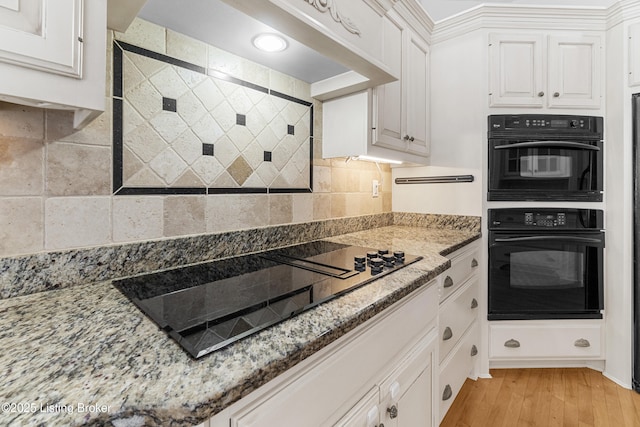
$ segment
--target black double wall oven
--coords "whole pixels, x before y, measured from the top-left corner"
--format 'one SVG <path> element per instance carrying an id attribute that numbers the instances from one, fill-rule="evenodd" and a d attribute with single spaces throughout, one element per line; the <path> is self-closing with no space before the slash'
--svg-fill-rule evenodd
<path id="1" fill-rule="evenodd" d="M 489 254 L 488 291 L 488 320 L 566 319 L 601 318 L 604 305 L 603 276 L 603 262 L 605 241 L 603 210 L 583 207 L 572 202 L 601 202 L 603 194 L 603 128 L 602 117 L 555 115 L 496 115 L 488 117 L 488 201 L 501 201 L 499 207 L 488 209 Z M 529 207 L 531 201 L 554 202 L 552 206 L 547 205 Z"/>

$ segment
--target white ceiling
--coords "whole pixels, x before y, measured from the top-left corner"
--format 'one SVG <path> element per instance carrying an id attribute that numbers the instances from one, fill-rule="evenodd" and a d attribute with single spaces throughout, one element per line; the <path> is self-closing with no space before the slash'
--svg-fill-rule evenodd
<path id="1" fill-rule="evenodd" d="M 173 0 L 147 0 L 138 16 L 146 20 L 171 29 L 287 74 L 311 83 L 347 71 L 343 66 L 331 61 L 303 45 L 285 36 L 289 43 L 289 47 L 286 51 L 278 53 L 263 53 L 254 48 L 252 44 L 252 37 L 263 32 L 278 32 L 264 24 L 238 11 L 219 0 L 188 0 L 188 7 L 185 2 Z M 431 17 L 436 22 L 487 2 L 475 0 L 418 0 Z M 596 6 L 609 6 L 618 0 L 494 0 L 490 3 L 506 4 L 535 5 Z"/>

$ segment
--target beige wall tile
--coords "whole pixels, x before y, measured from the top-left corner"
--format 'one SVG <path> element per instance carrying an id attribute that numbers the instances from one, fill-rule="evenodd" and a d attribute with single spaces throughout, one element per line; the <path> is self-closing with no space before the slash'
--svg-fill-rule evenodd
<path id="1" fill-rule="evenodd" d="M 208 46 L 208 68 L 214 70 L 239 78 L 242 78 L 243 74 L 243 60 L 237 56 L 213 46 Z"/>
<path id="2" fill-rule="evenodd" d="M 37 108 L 2 102 L 0 102 L 0 137 L 11 137 L 33 139 L 40 140 L 44 139 L 44 110 Z"/>
<path id="3" fill-rule="evenodd" d="M 58 142 L 47 145 L 47 166 L 46 181 L 47 195 L 52 196 L 102 195 L 111 195 L 111 151 L 110 147 L 92 146 Z"/>
<path id="4" fill-rule="evenodd" d="M 268 225 L 269 223 L 268 195 L 213 195 L 207 197 L 207 232 L 213 232 L 233 230 L 251 228 Z"/>
<path id="5" fill-rule="evenodd" d="M 269 195 L 269 224 L 274 225 L 293 223 L 293 196 L 290 194 Z"/>
<path id="6" fill-rule="evenodd" d="M 114 197 L 112 210 L 113 220 L 113 242 L 119 242 L 134 241 L 159 238 L 163 236 L 163 231 L 164 201 L 162 197 L 128 197 Z"/>
<path id="7" fill-rule="evenodd" d="M 331 168 L 323 166 L 314 166 L 313 173 L 314 171 L 313 182 L 313 187 L 314 192 L 324 193 L 332 191 L 332 172 Z"/>
<path id="8" fill-rule="evenodd" d="M 314 220 L 319 220 L 328 219 L 332 217 L 331 204 L 331 194 L 313 194 L 313 216 Z"/>
<path id="9" fill-rule="evenodd" d="M 313 199 L 314 195 L 312 194 L 293 194 L 292 218 L 292 222 L 296 223 L 314 221 L 314 215 L 313 217 L 314 210 Z"/>
<path id="10" fill-rule="evenodd" d="M 187 235 L 194 234 L 200 234 L 206 232 L 205 219 L 205 200 L 206 196 L 169 196 L 164 201 L 164 234 L 166 237 Z"/>
<path id="11" fill-rule="evenodd" d="M 347 213 L 346 209 L 347 205 L 347 195 L 342 193 L 331 193 L 331 217 L 334 218 L 344 217 Z"/>
<path id="12" fill-rule="evenodd" d="M 28 140 L 13 138 L 0 137 L 0 195 L 8 196 L 21 195 L 42 195 L 44 184 L 43 170 L 44 164 L 44 147 L 41 141 Z"/>
<path id="13" fill-rule="evenodd" d="M 207 44 L 171 30 L 167 30 L 166 35 L 166 49 L 167 55 L 199 66 L 206 67 L 208 60 L 208 53 Z"/>
<path id="14" fill-rule="evenodd" d="M 60 197 L 45 199 L 45 249 L 51 250 L 102 245 L 109 243 L 111 235 L 111 197 Z"/>
<path id="15" fill-rule="evenodd" d="M 45 117 L 45 129 L 47 141 L 56 141 L 74 142 L 89 145 L 112 146 L 111 128 L 112 108 L 112 102 L 110 98 L 105 99 L 105 111 L 80 131 L 73 128 L 73 114 L 69 112 L 54 110 L 46 110 Z"/>
<path id="16" fill-rule="evenodd" d="M 115 38 L 135 45 L 147 49 L 160 53 L 166 53 L 166 43 L 165 30 L 164 28 L 150 22 L 137 18 L 136 18 L 128 28 L 126 33 L 115 32 Z"/>
<path id="17" fill-rule="evenodd" d="M 0 256 L 6 256 L 32 253 L 42 251 L 44 247 L 43 222 L 43 203 L 41 197 L 28 197 L 26 198 L 4 198 L 0 199 Z"/>

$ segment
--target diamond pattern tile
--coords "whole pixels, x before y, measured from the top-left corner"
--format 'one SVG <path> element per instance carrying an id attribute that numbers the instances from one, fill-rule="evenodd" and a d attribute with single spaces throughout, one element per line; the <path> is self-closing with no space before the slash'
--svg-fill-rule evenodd
<path id="1" fill-rule="evenodd" d="M 218 73 L 208 73 L 196 66 L 185 66 L 171 59 L 161 60 L 142 49 L 130 52 L 125 45 L 121 64 L 123 75 L 122 117 L 114 117 L 114 123 L 120 128 L 121 142 L 113 145 L 123 151 L 121 171 L 123 186 L 148 188 L 193 187 L 226 188 L 251 187 L 310 188 L 310 107 L 273 94 L 268 90 L 226 79 Z"/>

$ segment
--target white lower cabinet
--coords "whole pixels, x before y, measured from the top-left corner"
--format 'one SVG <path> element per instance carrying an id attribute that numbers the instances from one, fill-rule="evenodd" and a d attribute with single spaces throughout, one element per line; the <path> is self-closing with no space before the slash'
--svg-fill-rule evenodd
<path id="1" fill-rule="evenodd" d="M 600 359 L 604 358 L 603 349 L 603 326 L 601 320 L 568 320 L 536 321 L 523 321 L 493 322 L 489 325 L 489 356 L 491 361 L 538 360 L 581 360 Z"/>
<path id="2" fill-rule="evenodd" d="M 440 405 L 439 409 L 441 421 L 443 419 L 468 376 L 473 376 L 473 372 L 476 361 L 478 357 L 479 335 L 478 323 L 474 322 L 473 326 L 465 332 L 464 336 L 458 342 L 456 347 L 444 361 L 440 365 L 440 375 L 439 379 L 440 391 Z"/>
<path id="3" fill-rule="evenodd" d="M 437 390 L 436 373 L 438 287 L 434 281 L 373 318 L 220 413 L 210 420 L 210 427 L 335 426 L 379 426 L 381 422 L 386 426 L 436 426 L 435 416 L 432 410 L 432 397 Z"/>
<path id="4" fill-rule="evenodd" d="M 475 377 L 480 341 L 478 316 L 479 310 L 479 282 L 480 242 L 475 242 L 451 254 L 451 268 L 442 274 L 443 278 L 440 290 L 440 299 L 438 324 L 439 332 L 439 390 L 437 395 L 438 403 L 439 422 L 443 419 L 461 388 L 467 377 Z"/>

